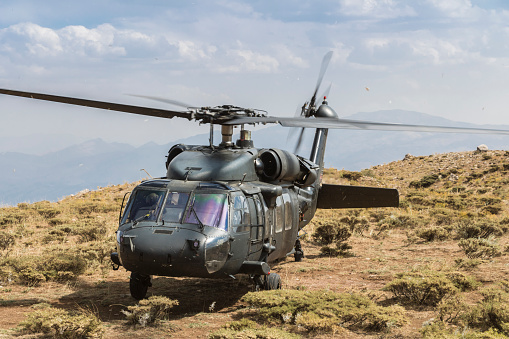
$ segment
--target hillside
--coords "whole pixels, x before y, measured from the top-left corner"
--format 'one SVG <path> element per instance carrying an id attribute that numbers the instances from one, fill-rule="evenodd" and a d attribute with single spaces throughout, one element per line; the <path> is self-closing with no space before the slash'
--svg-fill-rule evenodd
<path id="1" fill-rule="evenodd" d="M 179 305 L 170 305 L 169 318 L 149 326 L 131 325 L 123 312 L 140 310 L 129 294 L 127 271 L 111 271 L 109 254 L 114 248 L 114 235 L 122 198 L 135 184 L 116 185 L 78 194 L 53 203 L 45 201 L 0 209 L 0 335 L 30 337 L 29 331 L 41 331 L 44 327 L 39 318 L 62 329 L 66 319 L 95 335 L 102 333 L 107 338 L 133 337 L 224 338 L 236 336 L 267 338 L 301 337 L 338 338 L 461 338 L 497 338 L 509 335 L 509 205 L 509 151 L 451 153 L 412 157 L 356 172 L 326 168 L 324 182 L 399 188 L 401 208 L 350 210 L 321 210 L 306 229 L 303 246 L 306 257 L 300 264 L 289 258 L 272 267 L 283 279 L 283 290 L 251 293 L 252 286 L 246 277 L 218 282 L 204 279 L 155 277 L 149 294 L 177 300 Z"/>
<path id="2" fill-rule="evenodd" d="M 208 144 L 208 134 L 197 135 L 162 145 L 148 143 L 140 147 L 116 143 L 109 143 L 99 139 L 91 140 L 65 147 L 70 137 L 64 134 L 61 138 L 61 149 L 50 152 L 55 146 L 55 135 L 26 137 L 22 146 L 16 147 L 19 143 L 17 139 L 0 139 L 0 206 L 15 205 L 20 202 L 31 202 L 43 200 L 56 201 L 61 198 L 85 189 L 139 180 L 146 175 L 141 169 L 146 169 L 154 178 L 165 175 L 165 157 L 169 149 L 176 143 L 192 144 Z M 329 130 L 325 160 L 327 166 L 356 171 L 376 165 L 402 159 L 408 153 L 418 155 L 475 150 L 478 145 L 485 144 L 491 149 L 509 149 L 508 137 L 501 135 L 442 133 L 427 133 L 353 130 Z M 365 113 L 358 113 L 345 118 L 359 120 L 426 125 L 459 126 L 463 127 L 508 129 L 507 126 L 484 126 L 456 122 L 423 113 L 399 110 L 390 110 Z M 271 126 L 267 128 L 253 130 L 254 145 L 259 148 L 268 148 L 277 147 L 293 152 L 299 133 L 292 133 L 293 138 L 288 138 L 290 129 L 279 126 Z M 313 137 L 313 129 L 306 129 L 299 154 L 309 158 Z M 33 145 L 33 151 L 27 145 L 30 140 L 37 140 L 37 146 Z M 217 144 L 221 138 L 217 127 L 215 138 Z M 197 133 L 190 128 L 189 134 Z M 45 154 L 40 154 L 42 149 L 46 149 Z M 167 136 L 171 141 L 171 132 Z"/>

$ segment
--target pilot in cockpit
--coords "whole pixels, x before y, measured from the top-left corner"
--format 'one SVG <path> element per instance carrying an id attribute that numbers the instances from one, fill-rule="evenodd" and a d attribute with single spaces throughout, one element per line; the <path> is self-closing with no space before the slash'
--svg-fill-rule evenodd
<path id="1" fill-rule="evenodd" d="M 162 220 L 166 222 L 179 222 L 183 214 L 189 195 L 188 193 L 170 192 L 163 210 Z"/>

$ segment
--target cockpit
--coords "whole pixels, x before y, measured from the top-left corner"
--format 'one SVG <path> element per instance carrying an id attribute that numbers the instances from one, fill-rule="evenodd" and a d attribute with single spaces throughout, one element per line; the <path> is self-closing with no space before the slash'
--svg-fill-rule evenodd
<path id="1" fill-rule="evenodd" d="M 141 187 L 135 190 L 125 209 L 121 224 L 132 223 L 134 227 L 139 223 L 146 221 L 158 222 L 164 225 L 168 223 L 191 224 L 195 224 L 201 227 L 208 226 L 228 231 L 228 194 L 219 192 L 202 191 L 198 189 L 188 192 L 173 191 L 170 189 L 159 189 L 150 187 L 144 188 Z"/>

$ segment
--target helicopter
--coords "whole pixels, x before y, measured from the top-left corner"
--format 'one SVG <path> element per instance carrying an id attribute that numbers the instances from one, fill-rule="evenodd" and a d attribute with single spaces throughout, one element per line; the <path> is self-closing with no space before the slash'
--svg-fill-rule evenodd
<path id="1" fill-rule="evenodd" d="M 382 123 L 339 118 L 324 96 L 320 105 L 317 95 L 332 55 L 330 51 L 324 56 L 313 95 L 301 108 L 300 117 L 269 117 L 265 111 L 228 105 L 209 107 L 191 107 L 178 111 L 5 89 L 0 89 L 0 94 L 16 96 L 162 118 L 182 118 L 210 125 L 209 145 L 175 145 L 167 152 L 165 176 L 143 181 L 124 197 L 119 214 L 119 226 L 116 232 L 116 252 L 110 253 L 114 269 L 122 267 L 131 272 L 129 286 L 132 297 L 139 300 L 145 298 L 153 276 L 217 278 L 234 278 L 238 274 L 248 274 L 258 290 L 270 290 L 282 288 L 281 276 L 271 271 L 270 265 L 291 255 L 300 262 L 305 256 L 299 239 L 304 228 L 313 218 L 317 209 L 399 207 L 399 194 L 397 189 L 372 187 L 324 184 L 322 178 L 328 129 L 394 130 L 429 132 L 484 133 L 509 134 L 506 130 Z M 277 148 L 256 148 L 246 125 L 264 124 L 276 123 L 286 127 L 301 128 L 296 147 L 302 142 L 304 128 L 314 128 L 315 132 L 310 154 L 308 158 Z M 214 145 L 214 125 L 221 125 L 221 143 Z M 176 101 L 149 96 L 144 98 L 185 106 Z M 234 126 L 240 126 L 240 138 L 233 142 Z"/>

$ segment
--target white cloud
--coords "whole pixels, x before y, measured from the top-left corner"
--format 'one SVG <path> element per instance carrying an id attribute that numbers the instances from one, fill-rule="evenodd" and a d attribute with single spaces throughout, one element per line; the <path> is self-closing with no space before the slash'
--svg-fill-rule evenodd
<path id="1" fill-rule="evenodd" d="M 92 29 L 88 29 L 83 26 L 69 26 L 57 31 L 62 40 L 64 41 L 67 53 L 80 55 L 83 56 L 87 55 L 92 56 L 101 56 L 110 54 L 119 55 L 126 55 L 125 49 L 121 46 L 116 46 L 116 37 L 119 32 L 112 26 L 108 24 L 104 24 Z"/>
<path id="2" fill-rule="evenodd" d="M 210 46 L 200 46 L 196 43 L 192 41 L 186 40 L 188 41 L 178 41 L 169 44 L 176 46 L 178 50 L 180 57 L 188 61 L 195 61 L 203 59 L 210 59 L 213 54 L 217 51 L 217 47 L 209 45 Z"/>
<path id="3" fill-rule="evenodd" d="M 457 18 L 464 17 L 468 16 L 472 14 L 474 8 L 470 0 L 446 0 L 448 1 L 440 0 L 427 0 L 431 5 L 443 13 L 443 14 L 452 18 Z"/>
<path id="4" fill-rule="evenodd" d="M 228 57 L 232 57 L 233 63 L 227 66 L 219 67 L 217 70 L 222 73 L 256 72 L 265 73 L 271 73 L 276 72 L 279 66 L 277 59 L 269 55 L 265 55 L 245 49 L 234 49 L 227 52 Z"/>
<path id="5" fill-rule="evenodd" d="M 404 2 L 399 2 L 392 0 L 340 0 L 340 7 L 343 14 L 351 16 L 366 16 L 380 19 L 383 18 L 395 18 L 399 17 L 416 16 L 416 11 Z"/>
<path id="6" fill-rule="evenodd" d="M 14 25 L 2 31 L 2 33 L 17 36 L 23 40 L 24 40 L 24 45 L 31 54 L 44 56 L 49 55 L 55 55 L 63 51 L 60 38 L 58 34 L 54 30 L 31 23 L 23 23 Z"/>

